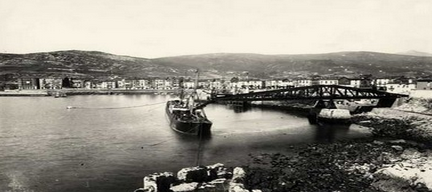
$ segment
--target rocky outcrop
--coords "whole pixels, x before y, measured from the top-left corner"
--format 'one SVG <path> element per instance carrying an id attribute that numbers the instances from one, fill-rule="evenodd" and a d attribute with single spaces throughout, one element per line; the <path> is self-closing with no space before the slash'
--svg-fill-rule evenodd
<path id="1" fill-rule="evenodd" d="M 424 149 L 415 143 L 403 140 L 363 140 L 348 141 L 328 144 L 309 144 L 306 146 L 292 146 L 289 148 L 296 152 L 292 155 L 280 154 L 262 154 L 258 156 L 253 156 L 252 164 L 247 167 L 245 183 L 246 188 L 258 188 L 265 192 L 308 191 L 430 191 L 429 184 L 430 180 L 427 176 L 432 174 L 429 168 L 432 161 L 432 152 L 423 152 Z"/>
<path id="2" fill-rule="evenodd" d="M 374 135 L 379 136 L 397 138 L 412 140 L 425 143 L 431 145 L 432 143 L 432 116 L 425 115 L 405 112 L 386 108 L 377 108 L 372 111 L 368 113 L 356 115 L 353 118 L 353 122 L 360 125 L 364 126 L 369 127 Z"/>
<path id="3" fill-rule="evenodd" d="M 243 184 L 246 173 L 241 167 L 237 167 L 232 171 L 220 163 L 208 166 L 201 166 L 184 168 L 177 172 L 177 177 L 174 177 L 174 174 L 169 172 L 152 174 L 148 176 L 144 177 L 144 187 L 134 191 L 136 192 L 251 192 L 251 191 L 246 189 Z M 254 192 L 260 192 L 260 190 L 251 190 Z"/>
<path id="4" fill-rule="evenodd" d="M 406 182 L 410 185 L 418 188 L 422 187 L 425 188 L 432 189 L 432 151 L 429 151 L 422 153 L 415 149 L 411 148 L 406 148 L 400 156 L 393 158 L 394 164 L 388 164 L 381 166 L 383 167 L 373 174 L 378 178 L 376 182 L 382 183 L 380 178 L 385 178 L 387 181 L 389 177 L 390 178 L 402 180 Z M 381 185 L 376 185 L 379 189 L 384 190 L 378 186 Z M 383 177 L 383 175 L 386 176 L 388 177 Z"/>

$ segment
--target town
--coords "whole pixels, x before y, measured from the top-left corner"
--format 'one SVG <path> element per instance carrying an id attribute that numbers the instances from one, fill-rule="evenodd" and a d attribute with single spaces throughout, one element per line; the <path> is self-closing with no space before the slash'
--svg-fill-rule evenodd
<path id="1" fill-rule="evenodd" d="M 11 74 L 0 75 L 0 91 L 4 92 L 22 90 L 55 90 L 66 89 L 89 90 L 176 90 L 182 87 L 185 89 L 191 89 L 196 88 L 201 89 L 214 90 L 220 93 L 246 93 L 254 91 L 259 91 L 281 89 L 293 87 L 301 87 L 315 85 L 338 85 L 358 88 L 373 89 L 395 93 L 408 94 L 418 92 L 422 92 L 427 93 L 432 90 L 432 78 L 410 78 L 402 76 L 397 76 L 382 78 L 377 78 L 370 75 L 361 75 L 353 78 L 343 77 L 325 77 L 316 75 L 308 78 L 290 78 L 264 79 L 250 78 L 246 76 L 212 79 L 201 79 L 197 81 L 191 77 L 174 77 L 130 78 L 115 77 L 90 79 L 62 77 L 54 77 L 44 78 L 25 76 L 27 77 L 17 77 Z"/>

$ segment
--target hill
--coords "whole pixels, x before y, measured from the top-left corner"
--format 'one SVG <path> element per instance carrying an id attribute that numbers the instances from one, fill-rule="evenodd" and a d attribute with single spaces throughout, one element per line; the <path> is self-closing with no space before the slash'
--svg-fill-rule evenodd
<path id="1" fill-rule="evenodd" d="M 432 57 L 392 54 L 373 52 L 343 52 L 319 54 L 275 55 L 269 55 L 238 53 L 222 53 L 181 56 L 150 59 L 115 55 L 101 52 L 72 50 L 42 53 L 20 54 L 0 54 L 0 74 L 9 73 L 43 75 L 79 76 L 92 77 L 115 75 L 132 77 L 175 76 L 192 75 L 191 69 L 199 68 L 202 75 L 208 78 L 245 75 L 262 78 L 267 77 L 293 77 L 301 75 L 311 75 L 315 74 L 326 75 L 345 75 L 372 74 L 376 76 L 402 75 L 411 76 L 423 76 L 432 74 Z"/>
<path id="2" fill-rule="evenodd" d="M 183 66 L 196 67 L 204 69 L 211 69 L 222 74 L 228 71 L 232 71 L 236 72 L 243 71 L 248 71 L 249 75 L 256 76 L 286 76 L 302 74 L 316 74 L 325 75 L 329 74 L 338 75 L 363 74 L 372 74 L 378 76 L 399 75 L 418 76 L 428 74 L 432 74 L 432 57 L 422 57 L 372 52 L 337 52 L 339 53 L 315 54 L 287 55 L 271 55 L 249 54 L 235 54 L 225 53 L 170 57 L 155 59 L 152 62 L 165 66 L 175 67 L 180 65 Z"/>
<path id="3" fill-rule="evenodd" d="M 396 54 L 405 55 L 417 56 L 428 57 L 432 57 L 432 54 L 430 53 L 423 52 L 412 50 L 410 50 L 410 51 L 398 53 Z"/>
<path id="4" fill-rule="evenodd" d="M 0 54 L 0 69 L 1 73 L 11 73 L 37 75 L 50 75 L 54 76 L 58 75 L 65 76 L 75 76 L 93 77 L 113 75 L 131 76 L 135 76 L 139 77 L 148 75 L 161 76 L 165 76 L 176 75 L 176 69 L 168 68 L 152 63 L 150 59 L 115 55 L 101 52 L 89 51 L 80 51 L 72 50 L 70 51 L 61 51 L 41 53 L 21 54 Z"/>

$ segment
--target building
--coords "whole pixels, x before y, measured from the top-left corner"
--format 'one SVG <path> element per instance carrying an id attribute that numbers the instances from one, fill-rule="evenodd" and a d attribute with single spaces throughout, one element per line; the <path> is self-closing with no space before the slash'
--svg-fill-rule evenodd
<path id="1" fill-rule="evenodd" d="M 319 79 L 318 82 L 319 85 L 338 85 L 338 80 L 336 79 Z"/>
<path id="2" fill-rule="evenodd" d="M 40 83 L 38 78 L 19 78 L 18 81 L 18 85 L 19 89 L 29 90 L 40 89 Z"/>
<path id="3" fill-rule="evenodd" d="M 411 91 L 416 89 L 416 84 L 410 83 L 388 83 L 385 85 L 385 89 L 387 92 L 398 93 L 402 93 L 409 94 Z"/>
<path id="4" fill-rule="evenodd" d="M 417 90 L 432 90 L 432 79 L 419 79 L 421 80 L 417 80 Z"/>
<path id="5" fill-rule="evenodd" d="M 152 87 L 155 89 L 164 89 L 165 87 L 165 79 L 157 78 L 155 79 L 154 79 L 152 83 L 153 83 Z"/>
<path id="6" fill-rule="evenodd" d="M 184 81 L 183 83 L 183 87 L 186 89 L 191 89 L 195 88 L 195 82 L 193 81 Z"/>
<path id="7" fill-rule="evenodd" d="M 39 81 L 40 89 L 61 89 L 62 87 L 62 82 L 63 80 L 59 78 L 40 78 Z"/>
<path id="8" fill-rule="evenodd" d="M 371 88 L 372 86 L 372 79 L 366 78 L 356 78 L 354 79 L 350 79 L 350 84 L 349 86 L 357 88 Z"/>
<path id="9" fill-rule="evenodd" d="M 372 83 L 376 86 L 379 87 L 383 87 L 389 83 L 390 83 L 391 79 L 387 78 L 378 78 Z"/>
<path id="10" fill-rule="evenodd" d="M 139 79 L 138 82 L 138 88 L 141 89 L 150 89 L 151 87 L 151 81 L 148 79 Z"/>
<path id="11" fill-rule="evenodd" d="M 300 87 L 309 86 L 313 85 L 313 80 L 311 79 L 297 79 L 293 81 L 294 86 L 296 87 Z"/>
<path id="12" fill-rule="evenodd" d="M 71 79 L 71 84 L 72 88 L 84 88 L 84 80 L 77 79 L 73 79 L 72 81 Z"/>
<path id="13" fill-rule="evenodd" d="M 83 83 L 83 88 L 88 89 L 92 89 L 93 85 L 92 81 L 88 80 L 85 80 Z"/>
<path id="14" fill-rule="evenodd" d="M 342 77 L 338 79 L 338 85 L 345 86 L 350 86 L 351 84 L 351 80 L 349 78 L 345 77 Z"/>

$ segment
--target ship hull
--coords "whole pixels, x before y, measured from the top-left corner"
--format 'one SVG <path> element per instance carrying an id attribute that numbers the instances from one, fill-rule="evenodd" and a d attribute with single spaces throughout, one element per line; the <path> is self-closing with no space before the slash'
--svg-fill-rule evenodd
<path id="1" fill-rule="evenodd" d="M 212 122 L 209 120 L 205 118 L 194 120 L 181 120 L 169 110 L 170 101 L 169 103 L 168 101 L 166 109 L 166 113 L 171 129 L 182 134 L 199 136 L 202 135 L 206 135 L 210 134 L 211 130 Z"/>

